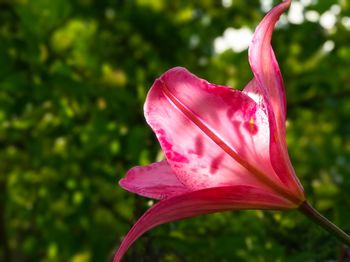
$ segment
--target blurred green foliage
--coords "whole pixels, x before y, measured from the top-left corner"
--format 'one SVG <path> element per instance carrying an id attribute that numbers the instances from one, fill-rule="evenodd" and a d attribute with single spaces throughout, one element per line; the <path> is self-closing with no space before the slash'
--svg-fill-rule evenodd
<path id="1" fill-rule="evenodd" d="M 218 54 L 214 49 L 214 40 L 228 28 L 255 27 L 264 14 L 259 0 L 204 1 L 116 0 L 0 0 L 0 261 L 109 261 L 121 239 L 135 221 L 148 208 L 150 201 L 121 190 L 116 183 L 131 166 L 152 163 L 159 153 L 159 147 L 153 134 L 144 121 L 142 107 L 147 91 L 155 78 L 170 67 L 180 65 L 213 83 L 233 85 L 241 89 L 252 76 L 247 60 L 247 52 L 226 51 Z M 337 16 L 333 28 L 325 28 L 318 22 L 305 21 L 298 25 L 284 22 L 275 33 L 273 43 L 286 83 L 288 103 L 288 142 L 294 165 L 310 200 L 319 210 L 349 233 L 350 147 L 350 3 L 344 0 L 335 1 L 324 0 L 320 1 L 304 1 L 304 16 L 310 9 L 322 14 L 332 9 Z M 140 238 L 125 257 L 125 261 L 333 261 L 340 255 L 338 241 L 296 212 L 274 212 L 246 211 L 216 214 L 163 225 Z"/>

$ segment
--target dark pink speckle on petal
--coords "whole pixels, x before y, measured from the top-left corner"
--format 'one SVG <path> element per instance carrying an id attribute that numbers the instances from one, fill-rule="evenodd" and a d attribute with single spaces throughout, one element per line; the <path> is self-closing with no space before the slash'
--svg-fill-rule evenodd
<path id="1" fill-rule="evenodd" d="M 179 152 L 171 151 L 167 151 L 166 154 L 169 160 L 176 162 L 185 163 L 189 163 L 189 162 L 188 158 L 187 158 L 181 154 L 177 153 Z"/>
<path id="2" fill-rule="evenodd" d="M 158 139 L 163 148 L 163 150 L 168 151 L 172 149 L 172 145 L 167 139 L 165 136 L 159 136 Z"/>
<path id="3" fill-rule="evenodd" d="M 196 154 L 200 157 L 203 156 L 204 149 L 203 140 L 201 139 L 204 139 L 200 136 L 196 136 L 198 137 L 195 140 L 195 150 Z"/>
<path id="4" fill-rule="evenodd" d="M 210 172 L 211 174 L 215 174 L 219 168 L 222 161 L 224 157 L 224 154 L 221 154 L 217 156 L 218 157 L 213 158 L 210 164 Z"/>

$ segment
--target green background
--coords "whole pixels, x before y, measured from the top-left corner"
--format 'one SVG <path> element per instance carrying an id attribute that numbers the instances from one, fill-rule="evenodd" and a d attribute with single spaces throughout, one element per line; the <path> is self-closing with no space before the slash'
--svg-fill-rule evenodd
<path id="1" fill-rule="evenodd" d="M 244 26 L 254 29 L 264 14 L 259 0 L 233 0 L 232 5 L 226 8 L 217 0 L 188 1 L 130 0 L 0 0 L 0 261 L 109 261 L 122 238 L 134 222 L 151 204 L 148 199 L 136 196 L 121 189 L 117 183 L 130 167 L 154 162 L 159 152 L 159 145 L 144 120 L 142 109 L 146 94 L 154 79 L 169 68 L 180 65 L 211 82 L 241 88 L 253 77 L 248 63 L 246 50 L 239 53 L 228 50 L 220 54 L 215 54 L 213 42 L 228 27 L 240 28 Z M 338 3 L 341 8 L 334 27 L 327 30 L 317 22 L 305 22 L 298 25 L 287 23 L 275 31 L 273 44 L 285 80 L 288 104 L 288 141 L 291 158 L 309 199 L 320 211 L 346 231 L 350 233 L 350 176 L 350 32 L 343 23 L 350 14 L 350 3 L 345 0 L 322 0 L 305 7 L 304 11 L 315 10 L 322 14 Z M 295 211 L 284 212 L 242 211 L 215 214 L 163 225 L 140 238 L 126 255 L 125 261 L 332 261 L 339 257 L 340 246 L 336 239 Z M 326 41 L 333 41 L 335 47 L 326 53 L 322 47 Z"/>

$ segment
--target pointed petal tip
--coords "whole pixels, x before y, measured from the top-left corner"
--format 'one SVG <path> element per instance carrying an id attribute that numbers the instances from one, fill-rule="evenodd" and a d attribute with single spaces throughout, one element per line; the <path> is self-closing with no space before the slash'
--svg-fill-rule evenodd
<path id="1" fill-rule="evenodd" d="M 126 173 L 125 177 L 121 178 L 118 182 L 118 185 L 125 190 L 130 192 L 134 193 L 138 190 L 135 188 L 135 184 L 133 183 L 135 170 L 136 169 L 139 167 L 137 166 L 132 168 Z"/>
<path id="2" fill-rule="evenodd" d="M 128 191 L 130 191 L 130 182 L 132 182 L 135 171 L 138 167 L 139 166 L 134 166 L 136 167 L 133 167 L 127 171 L 125 177 L 121 178 L 118 182 L 119 186 Z"/>
<path id="3" fill-rule="evenodd" d="M 124 189 L 127 190 L 126 181 L 126 180 L 127 179 L 123 178 L 118 181 L 118 185 Z"/>

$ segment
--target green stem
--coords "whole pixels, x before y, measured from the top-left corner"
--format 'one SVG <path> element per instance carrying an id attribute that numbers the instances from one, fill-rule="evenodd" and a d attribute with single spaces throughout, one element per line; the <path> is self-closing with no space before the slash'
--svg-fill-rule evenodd
<path id="1" fill-rule="evenodd" d="M 329 232 L 334 235 L 345 244 L 349 246 L 350 246 L 350 236 L 347 234 L 342 230 L 335 225 L 322 215 L 315 209 L 306 201 L 305 201 L 300 205 L 299 209 L 302 213 L 318 224 L 322 227 Z"/>

